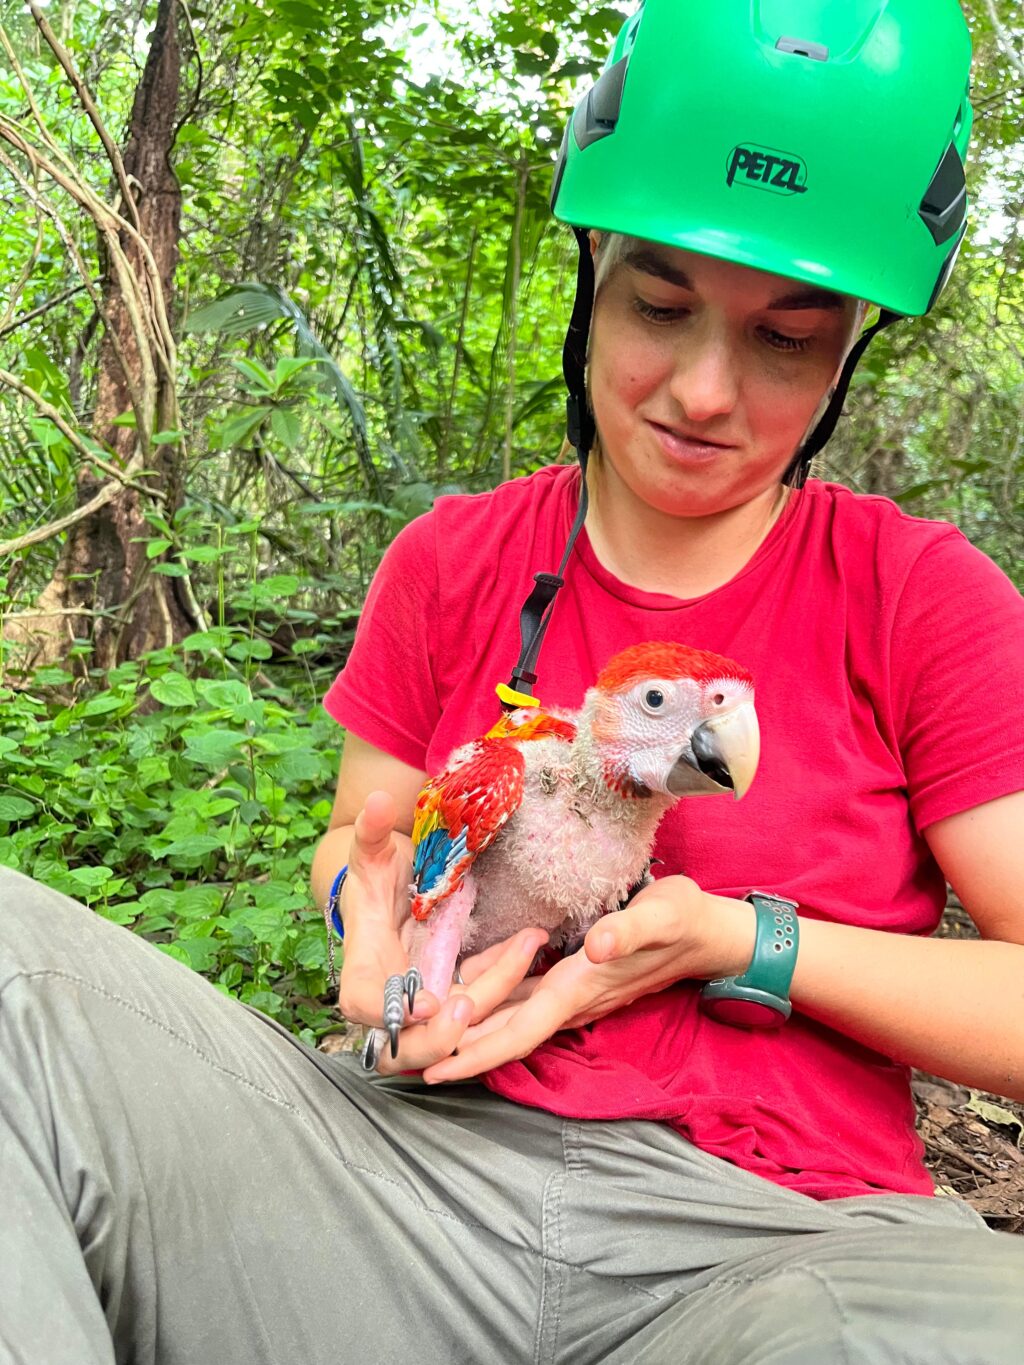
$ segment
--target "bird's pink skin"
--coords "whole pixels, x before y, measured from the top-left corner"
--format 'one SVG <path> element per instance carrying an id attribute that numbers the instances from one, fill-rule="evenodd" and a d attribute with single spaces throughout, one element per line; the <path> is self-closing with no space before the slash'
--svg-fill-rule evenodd
<path id="1" fill-rule="evenodd" d="M 472 872 L 467 872 L 460 887 L 442 902 L 427 921 L 415 922 L 410 949 L 410 962 L 418 967 L 423 978 L 424 987 L 442 1001 L 448 995 L 462 946 L 467 925 L 473 910 L 476 898 L 476 882 Z"/>

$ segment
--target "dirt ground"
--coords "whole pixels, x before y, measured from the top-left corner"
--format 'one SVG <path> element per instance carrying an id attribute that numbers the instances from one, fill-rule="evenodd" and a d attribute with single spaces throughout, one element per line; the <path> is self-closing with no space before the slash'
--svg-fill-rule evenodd
<path id="1" fill-rule="evenodd" d="M 976 1209 L 993 1229 L 1024 1235 L 1024 1107 L 983 1091 L 976 1091 L 918 1071 L 913 1077 L 913 1091 L 918 1112 L 918 1129 L 926 1148 L 926 1160 L 941 1196 L 962 1198 Z M 939 933 L 948 937 L 977 937 L 976 931 L 961 907 L 952 898 Z M 361 1045 L 361 1031 L 355 1030 L 347 1037 L 343 1034 L 329 1035 L 321 1045 L 325 1051 L 348 1050 Z"/>

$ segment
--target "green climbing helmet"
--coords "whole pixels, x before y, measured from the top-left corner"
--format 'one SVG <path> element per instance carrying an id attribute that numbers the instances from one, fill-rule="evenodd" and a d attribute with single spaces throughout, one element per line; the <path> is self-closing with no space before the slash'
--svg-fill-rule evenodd
<path id="1" fill-rule="evenodd" d="M 580 101 L 567 130 L 557 166 L 551 204 L 557 218 L 577 227 L 619 232 L 735 262 L 867 300 L 897 315 L 922 315 L 931 308 L 948 277 L 966 228 L 967 198 L 963 164 L 973 119 L 969 98 L 970 34 L 957 0 L 647 0 L 622 28 L 598 81 Z"/>

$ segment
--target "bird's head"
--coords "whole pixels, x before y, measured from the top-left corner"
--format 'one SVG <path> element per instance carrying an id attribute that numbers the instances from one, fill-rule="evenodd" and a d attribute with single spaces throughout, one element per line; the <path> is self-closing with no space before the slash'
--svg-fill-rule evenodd
<path id="1" fill-rule="evenodd" d="M 759 754 L 759 730 L 754 705 L 753 678 L 742 666 L 723 656 L 673 643 L 647 642 L 626 648 L 610 660 L 584 699 L 583 716 L 607 785 L 627 795 L 659 793 L 672 797 L 733 791 L 737 800 L 746 793 L 755 775 Z"/>

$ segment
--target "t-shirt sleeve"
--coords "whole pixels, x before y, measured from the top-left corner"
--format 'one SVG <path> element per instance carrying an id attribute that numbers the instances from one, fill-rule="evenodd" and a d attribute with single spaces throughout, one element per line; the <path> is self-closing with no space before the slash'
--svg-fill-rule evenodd
<path id="1" fill-rule="evenodd" d="M 324 707 L 335 720 L 370 744 L 420 770 L 425 770 L 427 747 L 441 715 L 430 648 L 436 642 L 439 613 L 437 560 L 434 514 L 428 513 L 406 526 L 388 548 L 371 583 L 348 660 L 324 698 Z"/>
<path id="2" fill-rule="evenodd" d="M 1024 788 L 1024 599 L 1004 573 L 956 530 L 925 549 L 910 570 L 893 618 L 892 663 L 894 718 L 908 786 L 912 816 L 918 831 L 943 818 Z"/>

